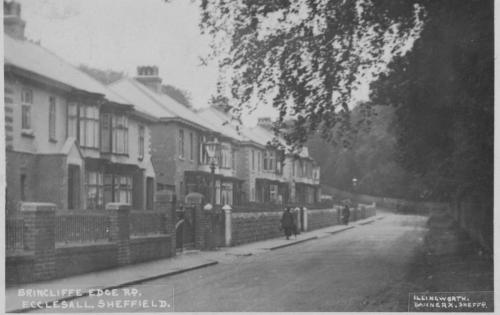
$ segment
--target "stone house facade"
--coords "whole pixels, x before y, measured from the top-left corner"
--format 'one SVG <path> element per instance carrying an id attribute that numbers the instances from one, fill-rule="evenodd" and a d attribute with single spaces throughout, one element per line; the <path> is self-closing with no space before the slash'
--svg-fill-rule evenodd
<path id="1" fill-rule="evenodd" d="M 25 39 L 23 31 L 25 23 L 20 16 L 20 5 L 13 2 L 6 6 L 4 23 L 8 25 L 4 39 L 4 72 L 6 151 L 6 208 L 8 213 L 15 213 L 21 201 L 55 202 L 59 209 L 103 209 L 106 202 L 125 202 L 137 209 L 153 208 L 155 174 L 150 159 L 150 125 L 156 118 L 135 110 L 133 106 L 99 83 L 41 46 Z"/>

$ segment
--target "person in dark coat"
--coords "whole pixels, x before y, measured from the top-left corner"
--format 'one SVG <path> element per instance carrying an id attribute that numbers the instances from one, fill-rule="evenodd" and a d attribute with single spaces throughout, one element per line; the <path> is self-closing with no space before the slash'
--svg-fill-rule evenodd
<path id="1" fill-rule="evenodd" d="M 350 212 L 349 205 L 346 203 L 343 208 L 342 213 L 343 224 L 348 225 L 350 214 Z"/>
<path id="2" fill-rule="evenodd" d="M 281 226 L 283 229 L 287 240 L 288 240 L 292 233 L 295 225 L 294 223 L 294 219 L 289 207 L 288 207 L 283 214 L 281 220 Z"/>

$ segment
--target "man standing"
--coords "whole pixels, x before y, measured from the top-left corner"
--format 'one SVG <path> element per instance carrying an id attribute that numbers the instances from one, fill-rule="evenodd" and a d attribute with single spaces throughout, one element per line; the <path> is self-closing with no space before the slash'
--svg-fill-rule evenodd
<path id="1" fill-rule="evenodd" d="M 282 216 L 281 221 L 281 225 L 283 229 L 287 240 L 288 240 L 292 233 L 294 225 L 294 219 L 289 207 L 288 206 Z"/>

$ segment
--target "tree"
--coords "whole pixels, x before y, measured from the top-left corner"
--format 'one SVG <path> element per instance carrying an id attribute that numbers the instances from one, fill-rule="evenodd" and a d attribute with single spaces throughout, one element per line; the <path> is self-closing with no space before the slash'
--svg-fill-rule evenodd
<path id="1" fill-rule="evenodd" d="M 307 140 L 308 135 L 320 130 L 323 138 L 335 142 L 349 143 L 345 137 L 351 129 L 349 107 L 353 102 L 353 92 L 365 75 L 374 72 L 386 61 L 388 55 L 398 55 L 406 52 L 408 42 L 417 35 L 423 12 L 416 1 L 398 0 L 366 1 L 299 1 L 281 0 L 211 1 L 203 0 L 201 6 L 203 14 L 201 24 L 202 30 L 212 36 L 212 57 L 218 58 L 221 73 L 218 93 L 228 95 L 233 111 L 236 115 L 258 103 L 269 102 L 279 110 L 280 118 L 274 130 L 278 133 L 287 117 L 294 117 L 294 125 L 284 136 L 289 144 L 299 146 Z"/>
<path id="2" fill-rule="evenodd" d="M 162 92 L 168 95 L 175 100 L 181 104 L 189 108 L 192 108 L 191 99 L 190 93 L 186 91 L 171 85 L 162 85 Z"/>
<path id="3" fill-rule="evenodd" d="M 79 69 L 86 73 L 98 81 L 105 85 L 111 84 L 125 77 L 125 73 L 109 69 L 105 70 L 94 68 L 83 64 L 79 66 Z"/>
<path id="4" fill-rule="evenodd" d="M 391 104 L 396 106 L 396 123 L 399 160 L 404 167 L 421 180 L 428 198 L 448 200 L 451 195 L 464 190 L 480 192 L 491 198 L 493 193 L 493 81 L 494 58 L 493 49 L 493 1 L 463 1 L 442 0 L 425 2 L 427 14 L 424 28 L 412 51 L 404 58 L 397 58 L 390 64 L 389 71 L 373 84 L 373 101 L 382 104 Z"/>

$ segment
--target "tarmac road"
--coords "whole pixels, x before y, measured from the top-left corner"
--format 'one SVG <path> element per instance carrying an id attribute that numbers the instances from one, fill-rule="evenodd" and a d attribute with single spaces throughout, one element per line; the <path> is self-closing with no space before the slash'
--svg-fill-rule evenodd
<path id="1" fill-rule="evenodd" d="M 387 214 L 384 219 L 320 239 L 256 255 L 223 261 L 214 266 L 174 276 L 159 279 L 134 286 L 140 293 L 133 299 L 144 299 L 150 301 L 166 300 L 171 307 L 168 309 L 146 309 L 138 307 L 116 308 L 115 311 L 125 312 L 164 311 L 326 311 L 392 311 L 397 310 L 397 303 L 408 298 L 408 292 L 398 292 L 396 296 L 387 297 L 386 291 L 402 285 L 410 267 L 417 247 L 422 241 L 426 230 L 425 223 L 427 218 L 422 216 Z M 96 303 L 96 297 L 86 297 L 74 301 L 80 303 Z"/>

